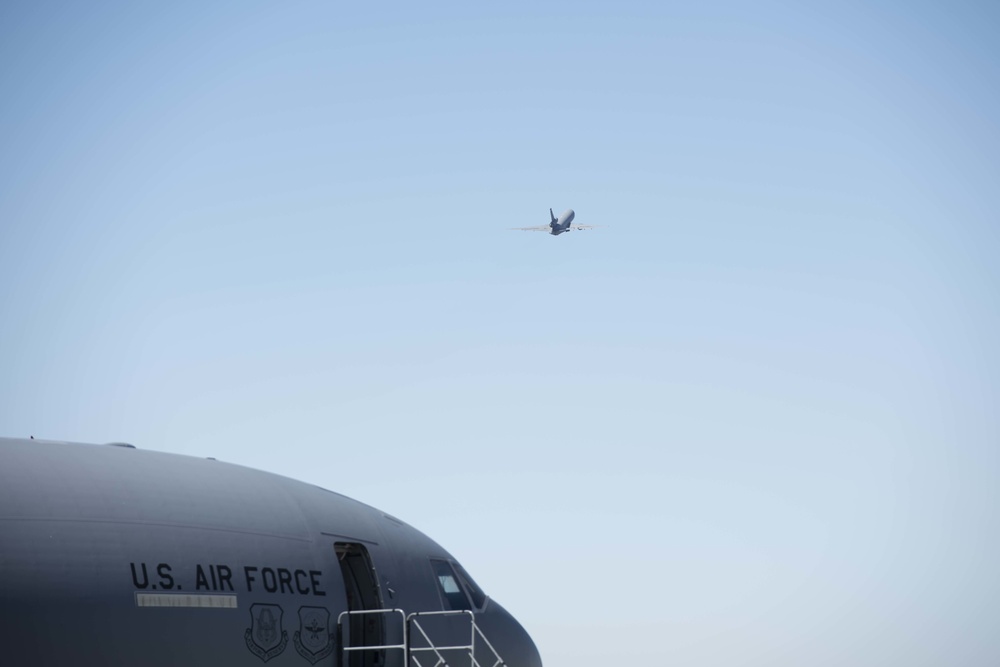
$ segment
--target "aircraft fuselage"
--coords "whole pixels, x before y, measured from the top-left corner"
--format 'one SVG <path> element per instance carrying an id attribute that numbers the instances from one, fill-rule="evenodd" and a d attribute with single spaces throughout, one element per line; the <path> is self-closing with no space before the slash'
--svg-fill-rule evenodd
<path id="1" fill-rule="evenodd" d="M 453 610 L 457 615 L 438 620 L 443 641 L 467 644 L 470 617 L 510 667 L 540 667 L 541 662 L 532 640 L 512 616 L 481 592 L 449 552 L 414 528 L 378 510 L 316 486 L 232 464 L 124 447 L 0 439 L 0 643 L 4 648 L 3 665 L 206 665 L 335 666 L 345 646 L 402 644 L 407 614 Z M 402 667 L 406 658 L 403 649 L 345 653 L 344 667 Z M 398 610 L 382 615 L 341 615 L 376 609 Z"/>
<path id="2" fill-rule="evenodd" d="M 576 215 L 573 209 L 566 209 L 558 218 L 554 218 L 550 223 L 550 234 L 555 235 L 571 231 L 571 224 Z"/>

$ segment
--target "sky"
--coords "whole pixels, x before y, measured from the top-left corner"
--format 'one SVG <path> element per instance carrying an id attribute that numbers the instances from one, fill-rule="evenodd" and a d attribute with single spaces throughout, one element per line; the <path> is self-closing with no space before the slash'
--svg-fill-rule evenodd
<path id="1" fill-rule="evenodd" d="M 12 1 L 0 9 L 0 435 L 91 442 L 125 441 L 146 449 L 217 458 L 319 484 L 395 514 L 440 542 L 529 630 L 547 667 L 622 664 L 823 666 L 998 664 L 1000 603 L 1000 217 L 1000 4 L 982 2 L 613 2 L 398 3 L 264 2 L 74 3 Z M 600 229 L 555 237 L 508 229 L 548 223 L 549 207 Z"/>

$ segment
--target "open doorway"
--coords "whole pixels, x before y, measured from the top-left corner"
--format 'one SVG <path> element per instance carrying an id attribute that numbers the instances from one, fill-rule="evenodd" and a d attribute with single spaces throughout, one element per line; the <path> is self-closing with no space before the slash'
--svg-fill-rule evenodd
<path id="1" fill-rule="evenodd" d="M 382 609 L 382 601 L 377 576 L 368 551 L 363 544 L 355 543 L 337 542 L 334 546 L 345 586 L 349 611 L 358 611 Z M 341 638 L 343 647 L 385 646 L 385 630 L 383 614 L 350 615 L 345 636 Z M 380 667 L 385 664 L 385 649 L 374 649 L 348 652 L 347 667 Z"/>

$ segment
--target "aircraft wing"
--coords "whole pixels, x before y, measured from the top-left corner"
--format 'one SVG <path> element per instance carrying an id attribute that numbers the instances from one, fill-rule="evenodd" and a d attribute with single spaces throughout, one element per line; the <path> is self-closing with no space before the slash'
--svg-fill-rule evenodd
<path id="1" fill-rule="evenodd" d="M 601 227 L 596 225 L 573 225 L 570 227 L 574 230 L 589 230 Z"/>
<path id="2" fill-rule="evenodd" d="M 551 232 L 551 227 L 547 225 L 545 226 L 528 227 L 518 228 L 509 228 L 513 230 L 528 231 L 538 231 Z"/>

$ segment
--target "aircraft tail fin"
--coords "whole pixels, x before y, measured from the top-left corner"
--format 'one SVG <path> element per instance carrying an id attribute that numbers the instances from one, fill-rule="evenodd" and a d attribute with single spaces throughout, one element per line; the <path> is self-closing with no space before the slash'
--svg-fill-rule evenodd
<path id="1" fill-rule="evenodd" d="M 557 222 L 557 220 L 555 216 L 552 208 L 550 208 L 550 211 L 551 223 L 553 223 Z"/>

